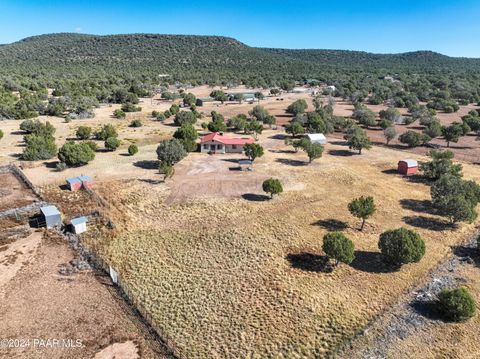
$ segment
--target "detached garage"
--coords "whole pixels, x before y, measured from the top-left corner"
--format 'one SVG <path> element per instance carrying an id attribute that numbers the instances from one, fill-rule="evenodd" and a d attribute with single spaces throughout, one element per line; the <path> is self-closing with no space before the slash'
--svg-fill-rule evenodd
<path id="1" fill-rule="evenodd" d="M 418 169 L 418 163 L 416 160 L 412 159 L 406 159 L 398 162 L 398 172 L 403 175 L 408 176 L 412 175 L 416 173 Z"/>

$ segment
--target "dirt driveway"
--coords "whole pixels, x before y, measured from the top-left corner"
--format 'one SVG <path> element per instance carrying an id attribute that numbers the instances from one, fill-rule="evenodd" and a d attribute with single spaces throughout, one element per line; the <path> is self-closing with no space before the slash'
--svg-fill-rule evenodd
<path id="1" fill-rule="evenodd" d="M 245 156 L 241 154 L 231 154 L 211 155 L 199 153 L 190 153 L 188 157 L 177 165 L 175 171 L 175 175 L 170 183 L 170 188 L 171 192 L 167 201 L 170 203 L 184 200 L 193 196 L 197 197 L 238 197 L 247 193 L 254 193 L 261 191 L 262 183 L 268 176 L 263 170 L 262 164 L 254 164 L 252 171 L 240 171 L 238 163 L 238 159 L 245 159 Z"/>

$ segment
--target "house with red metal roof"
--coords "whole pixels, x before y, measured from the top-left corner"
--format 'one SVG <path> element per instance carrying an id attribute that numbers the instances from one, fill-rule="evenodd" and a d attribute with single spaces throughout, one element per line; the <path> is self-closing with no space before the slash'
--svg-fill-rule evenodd
<path id="1" fill-rule="evenodd" d="M 202 153 L 239 153 L 243 152 L 244 145 L 253 143 L 254 139 L 251 137 L 246 138 L 234 137 L 229 137 L 222 133 L 218 132 L 215 132 L 202 136 L 200 140 L 200 147 Z"/>

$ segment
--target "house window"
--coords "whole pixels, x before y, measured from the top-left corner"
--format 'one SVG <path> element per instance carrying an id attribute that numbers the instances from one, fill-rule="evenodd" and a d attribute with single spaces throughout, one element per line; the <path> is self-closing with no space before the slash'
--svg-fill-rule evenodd
<path id="1" fill-rule="evenodd" d="M 217 149 L 220 150 L 224 147 L 220 144 L 218 146 L 217 144 Z"/>
<path id="2" fill-rule="evenodd" d="M 208 149 L 209 145 L 208 147 L 208 144 L 204 144 L 203 147 L 204 149 Z"/>
<path id="3" fill-rule="evenodd" d="M 232 149 L 235 149 L 233 150 L 237 149 L 237 145 L 232 145 Z"/>

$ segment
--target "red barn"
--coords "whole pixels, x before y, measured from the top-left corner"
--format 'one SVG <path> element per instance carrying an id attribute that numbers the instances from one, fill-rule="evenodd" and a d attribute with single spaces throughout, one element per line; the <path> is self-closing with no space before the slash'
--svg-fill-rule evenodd
<path id="1" fill-rule="evenodd" d="M 412 175 L 416 173 L 418 169 L 418 163 L 416 160 L 410 159 L 406 159 L 398 162 L 398 172 L 403 175 L 408 176 Z"/>

